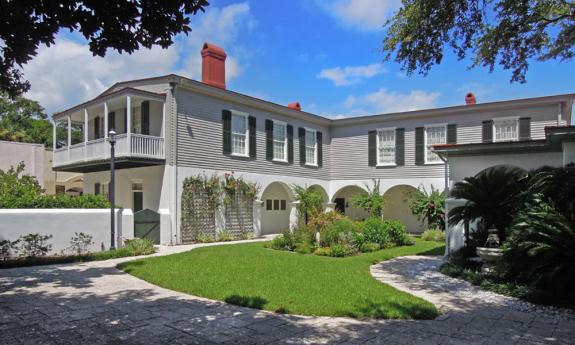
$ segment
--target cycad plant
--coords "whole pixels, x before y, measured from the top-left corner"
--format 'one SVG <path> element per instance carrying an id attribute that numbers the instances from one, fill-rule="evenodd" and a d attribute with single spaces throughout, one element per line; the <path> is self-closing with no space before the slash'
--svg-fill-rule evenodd
<path id="1" fill-rule="evenodd" d="M 462 181 L 455 184 L 450 193 L 451 197 L 467 200 L 465 204 L 449 210 L 449 224 L 457 224 L 462 221 L 470 222 L 479 221 L 478 228 L 472 237 L 476 245 L 483 245 L 487 237 L 487 229 L 493 227 L 497 229 L 501 241 L 505 241 L 507 228 L 511 225 L 514 216 L 522 205 L 523 191 L 528 181 L 526 172 L 518 168 L 503 166 L 496 166 L 484 170 L 473 177 L 467 177 Z"/>
<path id="2" fill-rule="evenodd" d="M 575 223 L 556 210 L 553 206 L 542 200 L 543 195 L 536 194 L 517 215 L 515 220 L 510 230 L 510 234 L 504 249 L 504 255 L 501 264 L 504 273 L 509 280 L 516 280 L 530 285 L 535 288 L 570 304 L 575 306 Z"/>

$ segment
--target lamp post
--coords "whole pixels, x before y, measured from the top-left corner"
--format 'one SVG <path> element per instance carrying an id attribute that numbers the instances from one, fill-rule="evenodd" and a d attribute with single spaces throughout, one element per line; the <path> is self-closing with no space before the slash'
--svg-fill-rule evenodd
<path id="1" fill-rule="evenodd" d="M 111 240 L 110 249 L 115 249 L 115 153 L 116 133 L 114 130 L 110 130 L 108 134 L 108 138 L 110 145 L 110 171 L 111 175 L 110 177 L 109 194 L 109 198 L 111 205 L 111 217 L 110 221 L 111 227 Z"/>

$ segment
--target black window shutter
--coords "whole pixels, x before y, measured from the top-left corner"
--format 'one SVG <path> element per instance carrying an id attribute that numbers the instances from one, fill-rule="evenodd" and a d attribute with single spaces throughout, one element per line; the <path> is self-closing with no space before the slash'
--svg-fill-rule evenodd
<path id="1" fill-rule="evenodd" d="M 318 167 L 322 167 L 323 155 L 323 137 L 322 132 L 318 131 L 316 133 L 317 153 L 317 163 Z"/>
<path id="2" fill-rule="evenodd" d="M 305 128 L 300 127 L 299 129 L 298 127 L 299 147 L 300 165 L 304 166 L 306 162 L 305 147 Z"/>
<path id="3" fill-rule="evenodd" d="M 127 114 L 127 108 L 125 108 L 124 111 L 124 116 L 123 121 L 124 119 L 124 125 L 125 133 L 129 132 L 128 131 L 128 127 Z"/>
<path id="4" fill-rule="evenodd" d="M 115 117 L 115 112 L 109 112 L 108 115 L 108 131 L 113 130 L 115 130 L 116 125 L 115 124 L 116 120 L 115 122 L 116 115 Z"/>
<path id="5" fill-rule="evenodd" d="M 100 119 L 99 117 L 95 117 L 94 120 L 94 139 L 99 139 L 101 134 L 100 133 Z"/>
<path id="6" fill-rule="evenodd" d="M 397 128 L 395 132 L 395 139 L 396 143 L 395 152 L 395 162 L 397 166 L 404 166 L 405 164 L 405 129 L 403 128 Z"/>
<path id="7" fill-rule="evenodd" d="M 286 132 L 287 132 L 288 148 L 288 154 L 287 152 L 288 158 L 288 162 L 289 164 L 293 164 L 294 156 L 293 135 L 293 126 L 291 125 L 287 125 Z"/>
<path id="8" fill-rule="evenodd" d="M 530 140 L 531 138 L 531 127 L 530 129 L 531 118 L 529 117 L 523 117 L 519 119 L 519 140 Z"/>
<path id="9" fill-rule="evenodd" d="M 425 155 L 424 131 L 424 127 L 419 127 L 415 128 L 415 164 L 418 165 L 424 165 L 425 161 L 424 155 Z"/>
<path id="10" fill-rule="evenodd" d="M 371 166 L 376 166 L 377 164 L 377 131 L 369 131 L 368 134 L 368 165 Z"/>
<path id="11" fill-rule="evenodd" d="M 457 142 L 457 125 L 455 124 L 448 124 L 447 127 L 447 144 L 456 144 Z"/>
<path id="12" fill-rule="evenodd" d="M 248 116 L 249 139 L 249 157 L 253 159 L 257 158 L 256 157 L 256 118 L 253 116 Z"/>
<path id="13" fill-rule="evenodd" d="M 141 117 L 142 127 L 141 127 L 143 136 L 144 135 L 149 135 L 150 133 L 150 114 L 149 101 L 143 101 L 141 107 Z"/>
<path id="14" fill-rule="evenodd" d="M 222 119 L 223 139 L 222 137 L 223 143 L 223 154 L 227 155 L 231 154 L 231 111 L 227 110 L 223 110 L 222 113 Z"/>
<path id="15" fill-rule="evenodd" d="M 265 120 L 266 141 L 266 160 L 273 160 L 273 121 L 271 120 Z"/>
<path id="16" fill-rule="evenodd" d="M 487 120 L 482 122 L 482 142 L 485 143 L 489 143 L 493 141 L 493 120 Z"/>
<path id="17" fill-rule="evenodd" d="M 100 190 L 100 183 L 98 182 L 94 184 L 94 195 L 99 195 L 101 193 Z"/>

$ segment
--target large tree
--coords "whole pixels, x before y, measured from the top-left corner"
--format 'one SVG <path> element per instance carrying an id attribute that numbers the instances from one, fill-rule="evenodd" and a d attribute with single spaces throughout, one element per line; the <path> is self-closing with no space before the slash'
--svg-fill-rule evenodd
<path id="1" fill-rule="evenodd" d="M 206 0 L 120 0 L 36 0 L 32 1 L 10 0 L 0 0 L 0 90 L 14 97 L 29 90 L 31 84 L 23 77 L 21 68 L 35 56 L 40 45 L 52 45 L 60 28 L 79 32 L 88 40 L 91 53 L 98 56 L 104 56 L 109 48 L 121 52 L 131 53 L 142 47 L 150 48 L 155 45 L 166 48 L 173 44 L 173 35 L 191 32 L 189 15 L 194 15 L 199 11 L 204 11 L 209 4 Z"/>
<path id="2" fill-rule="evenodd" d="M 511 81 L 525 83 L 529 62 L 556 59 L 569 62 L 575 55 L 575 2 L 570 0 L 403 0 L 403 7 L 385 24 L 386 34 L 383 43 L 383 50 L 388 60 L 395 53 L 394 59 L 401 64 L 404 70 L 411 75 L 415 70 L 425 76 L 433 65 L 441 63 L 445 49 L 451 47 L 460 60 L 472 54 L 471 67 L 486 66 L 492 71 L 497 63 L 512 73 Z"/>

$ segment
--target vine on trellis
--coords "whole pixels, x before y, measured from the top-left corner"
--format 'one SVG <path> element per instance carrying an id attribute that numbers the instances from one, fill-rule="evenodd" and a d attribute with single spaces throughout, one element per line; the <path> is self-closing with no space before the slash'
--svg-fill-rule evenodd
<path id="1" fill-rule="evenodd" d="M 181 200 L 182 206 L 181 226 L 182 242 L 186 242 L 217 238 L 215 219 L 216 213 L 219 207 L 224 207 L 225 227 L 226 232 L 231 233 L 235 238 L 242 239 L 250 238 L 253 234 L 253 204 L 260 187 L 254 183 L 246 182 L 243 178 L 234 176 L 233 172 L 224 174 L 223 179 L 215 175 L 208 177 L 204 175 L 200 175 L 189 177 L 184 180 Z"/>

